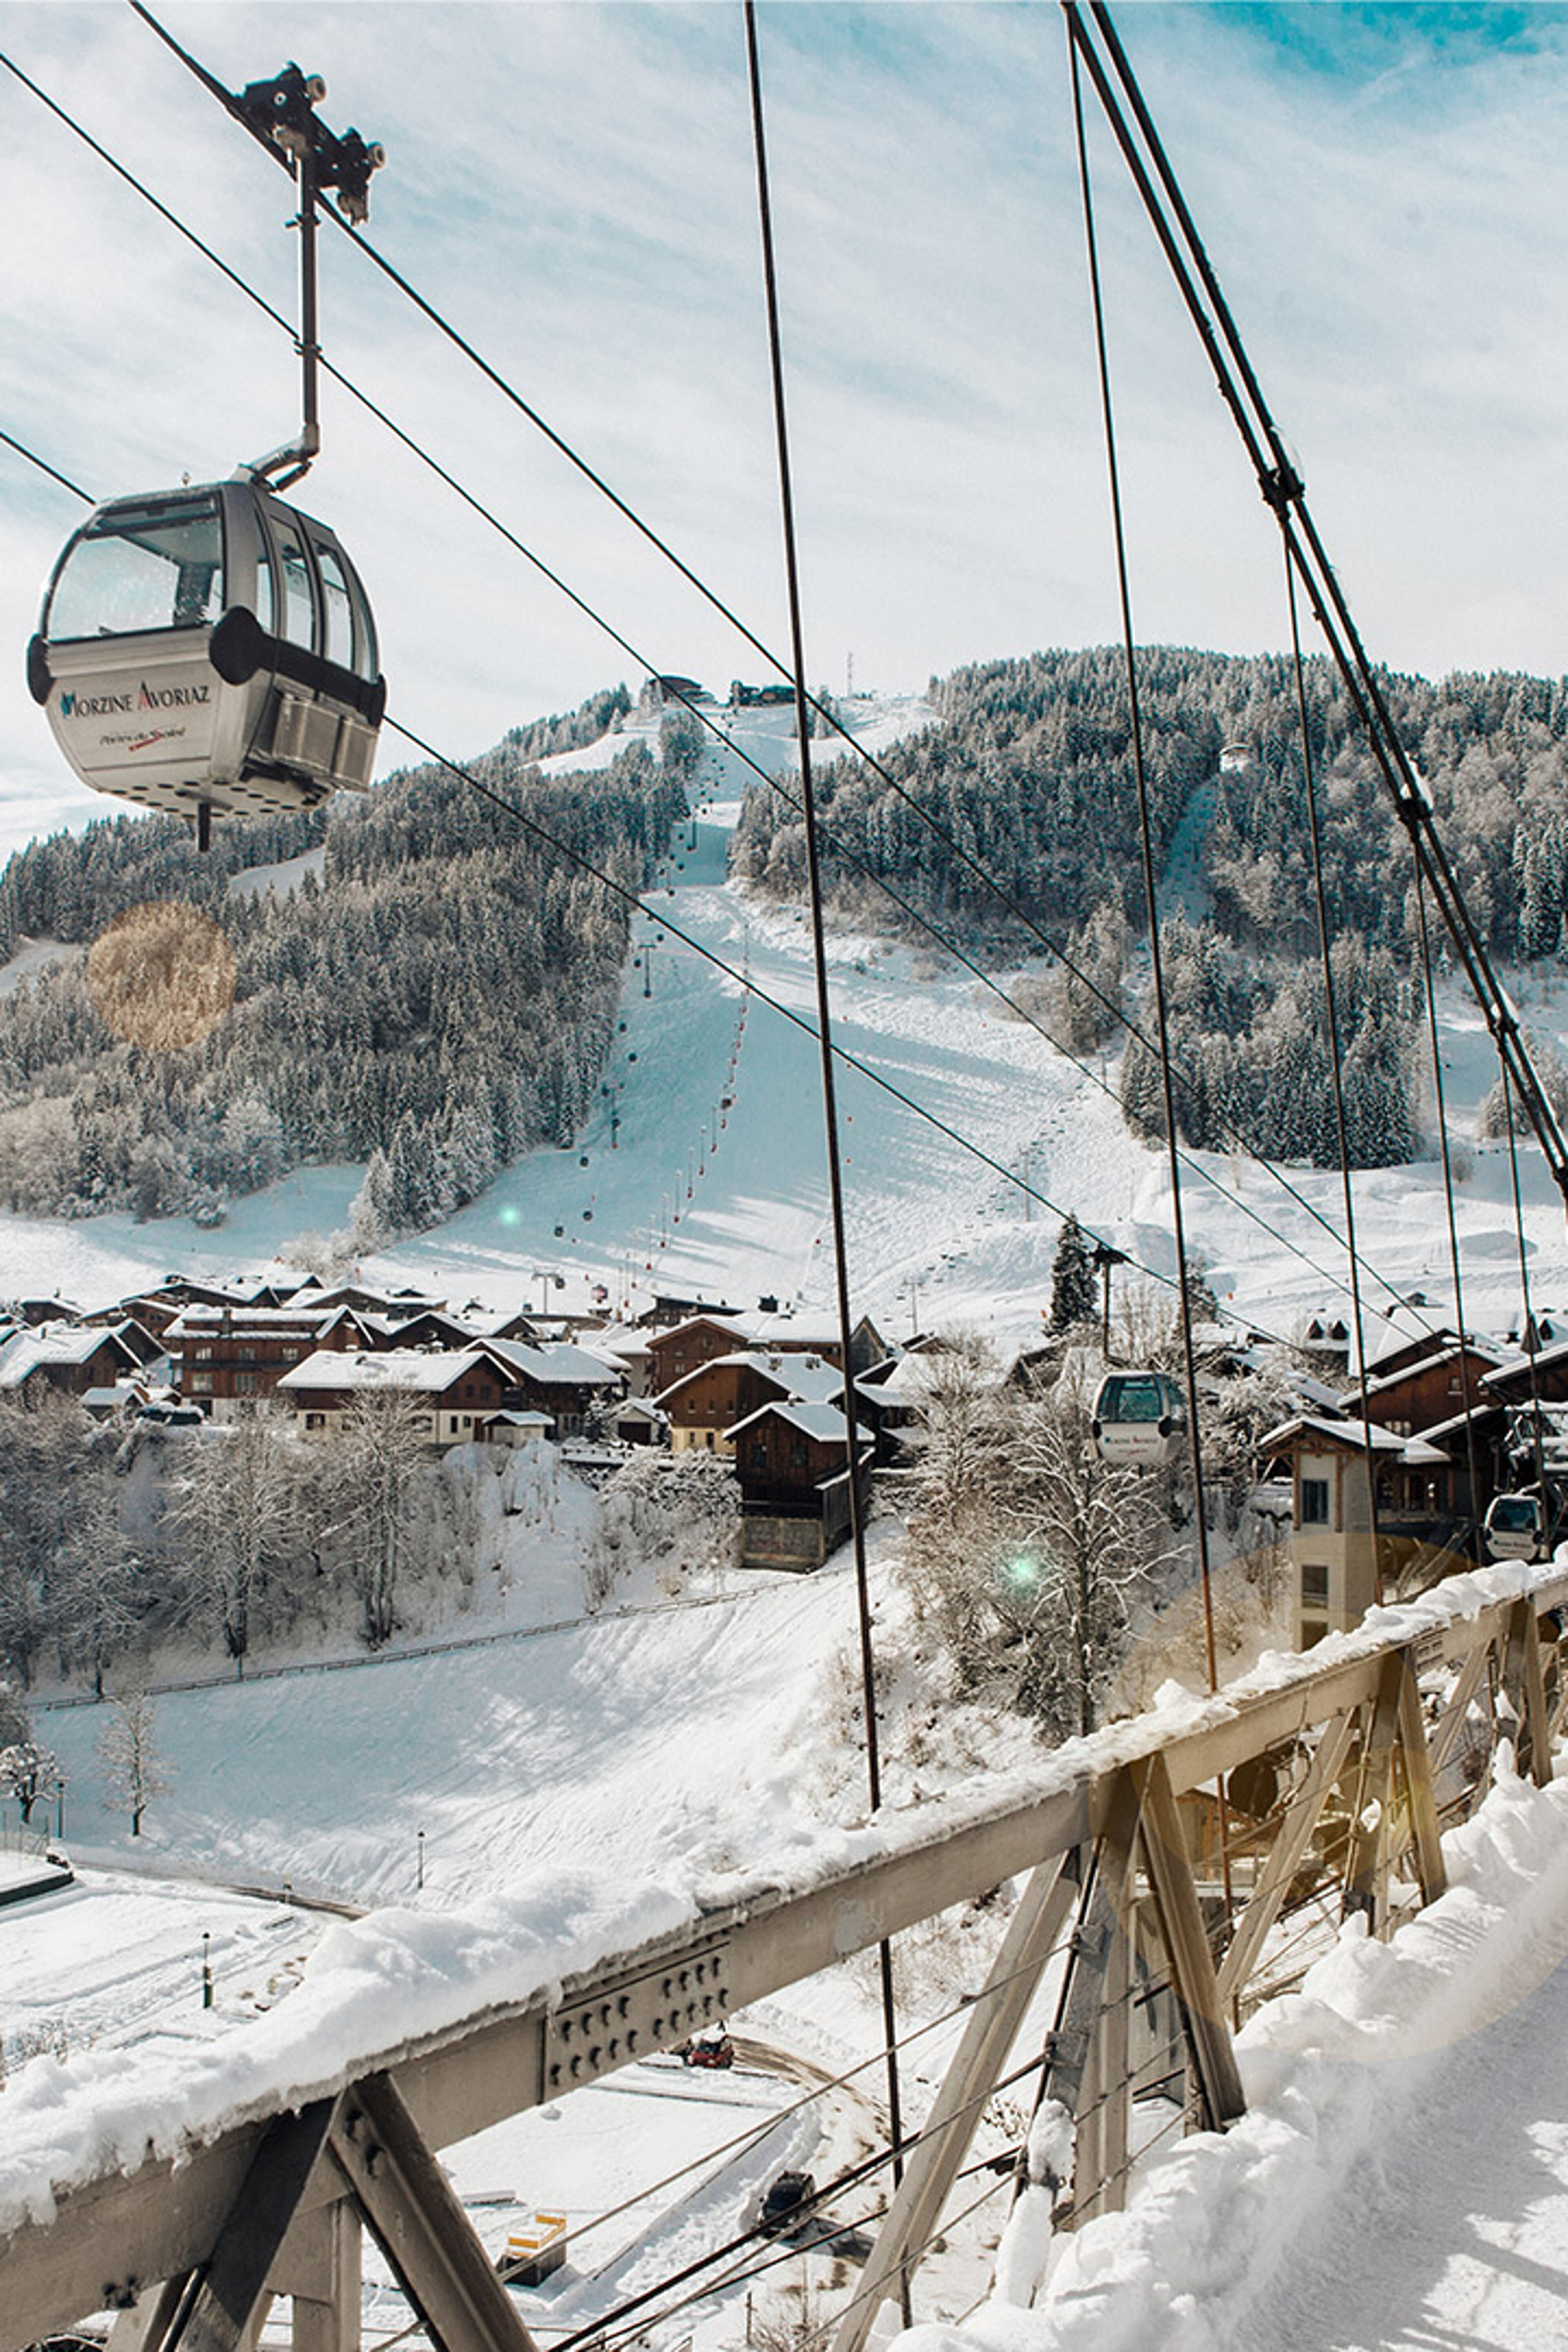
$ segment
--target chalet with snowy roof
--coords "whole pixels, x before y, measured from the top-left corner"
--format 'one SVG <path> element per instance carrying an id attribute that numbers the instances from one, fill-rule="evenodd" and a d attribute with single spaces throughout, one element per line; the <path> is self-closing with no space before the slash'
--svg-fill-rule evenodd
<path id="1" fill-rule="evenodd" d="M 58 1295 L 48 1298 L 23 1297 L 13 1302 L 9 1311 L 9 1320 L 29 1329 L 38 1329 L 49 1325 L 79 1322 L 81 1318 L 79 1310 Z"/>
<path id="2" fill-rule="evenodd" d="M 813 1354 L 836 1366 L 842 1366 L 843 1351 L 837 1323 L 808 1325 L 773 1316 L 745 1322 L 750 1345 L 770 1352 Z M 850 1369 L 858 1374 L 889 1360 L 889 1349 L 880 1332 L 868 1317 L 862 1317 L 852 1328 L 850 1335 Z"/>
<path id="3" fill-rule="evenodd" d="M 1528 1355 L 1515 1356 L 1483 1375 L 1482 1388 L 1486 1396 L 1517 1407 L 1531 1406 L 1538 1396 L 1544 1402 L 1568 1402 L 1568 1339 L 1539 1349 L 1531 1360 Z"/>
<path id="4" fill-rule="evenodd" d="M 363 1343 L 366 1347 L 394 1349 L 429 1348 L 447 1349 L 471 1347 L 479 1334 L 470 1321 L 437 1307 L 424 1307 L 410 1316 L 396 1313 L 364 1311 L 361 1318 L 368 1336 Z"/>
<path id="5" fill-rule="evenodd" d="M 347 1307 L 359 1313 L 385 1316 L 395 1321 L 407 1321 L 426 1309 L 444 1309 L 448 1301 L 405 1287 L 389 1291 L 353 1282 L 343 1282 L 313 1291 L 310 1303 L 313 1307 Z"/>
<path id="6" fill-rule="evenodd" d="M 1351 1629 L 1379 1596 L 1380 1574 L 1384 1595 L 1410 1578 L 1423 1582 L 1470 1562 L 1475 1517 L 1468 1510 L 1456 1513 L 1452 1490 L 1453 1452 L 1426 1436 L 1405 1436 L 1380 1426 L 1304 1414 L 1265 1434 L 1258 1446 L 1266 1477 L 1288 1476 L 1292 1497 L 1292 1550 L 1298 1582 L 1297 1645 L 1309 1648 L 1329 1632 Z M 1373 1534 L 1373 1478 L 1375 1482 L 1377 1542 Z"/>
<path id="7" fill-rule="evenodd" d="M 742 1565 L 807 1570 L 822 1565 L 849 1531 L 851 1523 L 847 1433 L 842 1410 L 827 1403 L 774 1400 L 740 1422 L 730 1433 L 742 1507 Z M 874 1447 L 870 1431 L 856 1426 L 858 1471 L 868 1465 Z"/>
<path id="8" fill-rule="evenodd" d="M 668 1424 L 667 1417 L 658 1407 L 644 1398 L 630 1396 L 613 1408 L 609 1422 L 609 1432 L 618 1444 L 637 1446 L 663 1446 L 668 1442 Z"/>
<path id="9" fill-rule="evenodd" d="M 1309 1354 L 1324 1368 L 1337 1368 L 1342 1371 L 1348 1368 L 1351 1347 L 1351 1328 L 1345 1318 L 1335 1315 L 1312 1315 L 1300 1328 L 1295 1343 L 1303 1353 Z"/>
<path id="10" fill-rule="evenodd" d="M 735 1426 L 770 1402 L 785 1400 L 826 1404 L 842 1396 L 844 1382 L 838 1368 L 812 1354 L 790 1354 L 745 1349 L 711 1360 L 673 1384 L 653 1401 L 668 1418 L 671 1451 L 700 1450 L 729 1454 Z"/>
<path id="11" fill-rule="evenodd" d="M 331 1350 L 316 1351 L 284 1374 L 278 1383 L 278 1396 L 293 1412 L 296 1427 L 306 1436 L 330 1441 L 340 1433 L 343 1414 L 360 1400 L 378 1394 L 405 1395 L 414 1407 L 418 1432 L 434 1445 L 447 1446 L 481 1440 L 489 1418 L 505 1408 L 504 1385 L 500 1372 L 488 1353 L 476 1349 L 461 1351 L 400 1350 L 342 1353 Z"/>
<path id="12" fill-rule="evenodd" d="M 546 1412 L 557 1437 L 581 1435 L 595 1407 L 615 1399 L 625 1390 L 624 1373 L 595 1352 L 566 1341 L 531 1346 L 518 1341 L 470 1341 L 496 1368 L 503 1384 L 502 1403 L 509 1409 Z"/>
<path id="13" fill-rule="evenodd" d="M 658 1398 L 691 1372 L 719 1358 L 746 1349 L 749 1336 L 738 1318 L 725 1318 L 705 1313 L 690 1317 L 648 1340 L 647 1349 L 647 1385 L 644 1392 Z"/>
<path id="14" fill-rule="evenodd" d="M 140 1358 L 118 1328 L 61 1326 L 44 1329 L 17 1331 L 0 1347 L 0 1391 L 28 1396 L 42 1387 L 80 1398 L 89 1390 L 112 1386 L 121 1377 L 133 1375 L 141 1370 Z"/>
<path id="15" fill-rule="evenodd" d="M 186 1401 L 195 1403 L 217 1422 L 232 1420 L 240 1410 L 274 1394 L 284 1374 L 317 1351 L 342 1352 L 369 1348 L 374 1343 L 365 1320 L 343 1307 L 237 1307 L 195 1304 L 183 1310 L 165 1333 L 174 1382 Z"/>
<path id="16" fill-rule="evenodd" d="M 135 1352 L 143 1367 L 151 1366 L 163 1358 L 167 1351 L 163 1337 L 163 1324 L 154 1328 L 133 1313 L 129 1302 L 73 1318 L 76 1328 L 111 1328 L 119 1332 Z"/>
<path id="17" fill-rule="evenodd" d="M 1424 1353 L 1404 1348 L 1394 1367 L 1368 1380 L 1365 1386 L 1367 1417 L 1401 1436 L 1419 1433 L 1463 1411 L 1467 1396 L 1473 1404 L 1482 1401 L 1484 1379 L 1500 1370 L 1500 1350 L 1483 1342 L 1436 1335 Z M 1361 1414 L 1361 1388 L 1342 1394 L 1340 1408 L 1348 1417 Z"/>
<path id="18" fill-rule="evenodd" d="M 714 1302 L 670 1294 L 657 1294 L 651 1306 L 638 1318 L 641 1325 L 651 1330 L 668 1330 L 698 1316 L 708 1315 L 728 1321 L 735 1320 L 738 1311 L 722 1302 Z"/>

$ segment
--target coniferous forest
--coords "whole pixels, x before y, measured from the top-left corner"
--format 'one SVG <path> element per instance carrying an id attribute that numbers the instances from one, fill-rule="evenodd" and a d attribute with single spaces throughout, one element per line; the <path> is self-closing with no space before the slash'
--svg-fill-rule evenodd
<path id="1" fill-rule="evenodd" d="M 367 1162 L 363 1237 L 416 1230 L 472 1200 L 521 1150 L 572 1140 L 598 1085 L 626 950 L 626 915 L 616 898 L 445 771 L 421 768 L 307 815 L 225 823 L 204 856 L 179 821 L 121 816 L 30 845 L 0 874 L 0 962 L 26 938 L 88 944 L 129 908 L 175 899 L 217 924 L 236 958 L 233 1009 L 203 1041 L 171 1052 L 131 1044 L 99 1016 L 80 961 L 54 966 L 0 999 L 0 1202 L 21 1212 L 75 1216 L 111 1208 L 220 1220 L 226 1202 L 307 1160 Z M 889 934 L 905 923 L 877 876 L 968 954 L 1028 965 L 1013 991 L 1020 1010 L 1069 1051 L 1121 1050 L 1123 1112 L 1147 1139 L 1163 1131 L 1158 1063 L 1119 1016 L 1152 1034 L 1140 845 L 1121 653 L 1106 648 L 977 664 L 931 686 L 935 721 L 882 755 L 891 783 L 851 757 L 818 766 L 825 877 L 842 919 Z M 1156 647 L 1140 656 L 1140 686 L 1181 1128 L 1188 1142 L 1327 1165 L 1338 1156 L 1294 678 L 1287 662 Z M 1568 953 L 1568 683 L 1501 674 L 1384 681 L 1476 922 L 1500 958 L 1529 960 Z M 1394 1165 L 1423 1150 L 1422 980 L 1411 856 L 1330 666 L 1312 660 L 1308 695 L 1352 1161 Z M 636 740 L 595 772 L 546 780 L 533 761 L 601 739 L 630 707 L 624 686 L 511 733 L 473 770 L 552 836 L 636 891 L 668 843 L 701 740 L 674 714 L 658 760 Z M 731 852 L 735 877 L 773 898 L 805 896 L 803 830 L 788 803 L 759 786 L 748 793 Z M 315 852 L 290 889 L 230 892 L 231 877 Z M 1071 962 L 1043 959 L 1036 925 Z"/>
<path id="2" fill-rule="evenodd" d="M 117 817 L 27 847 L 0 877 L 0 958 L 23 936 L 89 943 L 120 913 L 150 901 L 182 900 L 212 919 L 232 949 L 236 968 L 233 1009 L 201 1043 L 153 1053 L 116 1034 L 94 1009 L 81 961 L 54 965 L 0 1001 L 0 1200 L 20 1211 L 68 1216 L 112 1208 L 220 1219 L 225 1202 L 305 1161 L 369 1161 L 376 1221 L 387 1234 L 426 1225 L 476 1196 L 508 1161 L 535 1143 L 570 1141 L 594 1095 L 610 1034 L 628 933 L 624 903 L 453 775 L 425 767 L 302 816 L 226 822 L 204 856 L 178 819 Z M 686 798 L 677 768 L 634 742 L 598 771 L 547 781 L 528 762 L 624 708 L 624 689 L 471 763 L 479 780 L 629 891 L 640 889 Z M 232 875 L 321 851 L 288 891 L 230 892 Z"/>
<path id="3" fill-rule="evenodd" d="M 881 755 L 893 784 L 850 756 L 818 770 L 824 871 L 844 919 L 885 932 L 902 919 L 868 876 L 887 877 L 916 910 L 963 949 L 996 960 L 1040 954 L 1037 925 L 1072 961 L 1025 975 L 1016 1001 L 1056 1041 L 1078 1053 L 1125 1041 L 1120 1010 L 1153 1035 L 1146 978 L 1147 929 L 1123 656 L 1116 647 L 977 664 L 931 684 L 936 722 Z M 1330 1165 L 1338 1156 L 1294 670 L 1287 661 L 1153 647 L 1139 654 L 1139 688 L 1177 1083 L 1177 1120 L 1188 1141 Z M 1426 781 L 1448 856 L 1478 927 L 1501 959 L 1563 955 L 1568 899 L 1568 681 L 1495 674 L 1383 679 L 1394 722 Z M 1421 1148 L 1422 992 L 1414 866 L 1401 824 L 1375 776 L 1336 672 L 1320 656 L 1307 664 L 1310 748 L 1331 932 L 1350 1157 L 1358 1165 L 1397 1164 Z M 804 889 L 804 842 L 798 817 L 773 794 L 750 792 L 736 840 L 735 870 L 766 894 L 794 898 Z M 1122 1108 L 1136 1133 L 1163 1133 L 1158 1061 L 1134 1039 L 1122 1059 Z"/>

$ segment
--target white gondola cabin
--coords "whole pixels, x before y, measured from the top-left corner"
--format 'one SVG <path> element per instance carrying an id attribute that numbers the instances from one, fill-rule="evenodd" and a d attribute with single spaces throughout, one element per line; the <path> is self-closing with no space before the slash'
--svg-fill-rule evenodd
<path id="1" fill-rule="evenodd" d="M 1488 1557 L 1493 1560 L 1510 1559 L 1533 1561 L 1544 1558 L 1547 1547 L 1546 1515 L 1540 1496 L 1528 1494 L 1506 1494 L 1496 1496 L 1488 1507 L 1483 1523 L 1483 1541 Z"/>
<path id="2" fill-rule="evenodd" d="M 1090 1432 L 1102 1460 L 1118 1466 L 1156 1466 L 1175 1461 L 1182 1452 L 1188 1423 L 1185 1401 L 1180 1386 L 1167 1375 L 1153 1370 L 1109 1374 L 1101 1381 L 1094 1403 Z"/>
<path id="3" fill-rule="evenodd" d="M 27 681 L 72 769 L 89 788 L 195 819 L 204 840 L 211 814 L 310 808 L 334 790 L 368 787 L 385 698 L 371 608 L 356 572 L 332 532 L 244 471 L 219 484 L 117 499 L 99 507 L 67 545 L 52 573 L 27 658 Z"/>

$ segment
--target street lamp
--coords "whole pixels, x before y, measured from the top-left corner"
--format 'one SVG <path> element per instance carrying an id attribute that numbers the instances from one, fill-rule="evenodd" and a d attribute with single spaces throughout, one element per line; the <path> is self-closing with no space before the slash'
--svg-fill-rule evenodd
<path id="1" fill-rule="evenodd" d="M 210 1960 L 210 1932 L 203 1930 L 202 1938 L 203 1952 L 202 1960 L 202 2005 L 205 2010 L 211 2010 L 214 2005 L 214 1984 Z"/>

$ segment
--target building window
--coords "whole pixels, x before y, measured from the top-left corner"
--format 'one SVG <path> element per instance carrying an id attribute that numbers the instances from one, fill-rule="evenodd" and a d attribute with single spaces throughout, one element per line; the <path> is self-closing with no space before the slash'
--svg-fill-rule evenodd
<path id="1" fill-rule="evenodd" d="M 242 1395 L 250 1395 L 258 1392 L 258 1376 L 255 1370 L 239 1370 L 236 1376 L 236 1393 Z"/>
<path id="2" fill-rule="evenodd" d="M 1330 1485 L 1327 1479 L 1303 1477 L 1300 1482 L 1300 1521 L 1302 1525 L 1328 1526 L 1330 1515 Z"/>
<path id="3" fill-rule="evenodd" d="M 412 1417 L 411 1426 L 417 1432 L 427 1433 L 431 1432 L 433 1425 L 432 1417 L 428 1414 L 417 1414 Z"/>
<path id="4" fill-rule="evenodd" d="M 213 1389 L 213 1374 L 209 1371 L 197 1371 L 193 1374 L 191 1384 L 193 1391 L 200 1393 L 210 1393 Z"/>
<path id="5" fill-rule="evenodd" d="M 282 1351 L 282 1360 L 286 1363 L 290 1365 L 300 1360 L 301 1350 L 298 1348 L 285 1348 Z"/>
<path id="6" fill-rule="evenodd" d="M 304 1425 L 307 1430 L 321 1430 L 325 1425 L 326 1417 L 323 1412 L 308 1412 L 304 1417 Z"/>
<path id="7" fill-rule="evenodd" d="M 214 1351 L 211 1345 L 198 1347 L 194 1350 L 195 1360 L 199 1362 L 205 1362 L 212 1360 Z"/>
<path id="8" fill-rule="evenodd" d="M 253 1363 L 257 1360 L 256 1350 L 253 1346 L 240 1346 L 237 1352 L 238 1362 L 242 1364 Z"/>
<path id="9" fill-rule="evenodd" d="M 1300 1598 L 1303 1608 L 1327 1609 L 1329 1599 L 1329 1570 L 1326 1564 L 1302 1563 L 1300 1570 Z"/>

